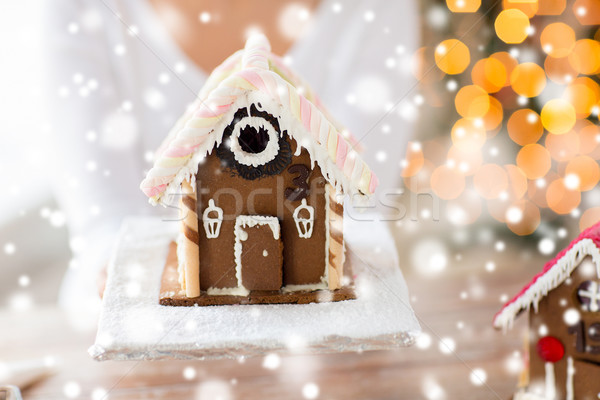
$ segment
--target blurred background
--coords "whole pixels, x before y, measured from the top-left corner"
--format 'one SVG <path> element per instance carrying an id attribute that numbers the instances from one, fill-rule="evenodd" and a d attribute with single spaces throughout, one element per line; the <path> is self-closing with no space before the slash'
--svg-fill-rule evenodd
<path id="1" fill-rule="evenodd" d="M 398 39 L 398 44 L 378 60 L 380 68 L 405 83 L 406 93 L 401 99 L 390 98 L 386 85 L 394 85 L 389 76 L 372 75 L 326 102 L 342 122 L 354 112 L 367 115 L 377 137 L 366 151 L 374 170 L 396 181 L 405 213 L 389 217 L 416 311 L 437 320 L 444 311 L 443 298 L 461 315 L 473 311 L 479 319 L 471 325 L 462 317 L 446 320 L 424 335 L 416 350 L 425 359 L 438 363 L 441 351 L 435 343 L 444 341 L 460 352 L 477 336 L 500 342 L 504 339 L 489 327 L 494 312 L 557 252 L 585 228 L 600 220 L 600 130 L 597 123 L 600 110 L 600 0 L 424 0 L 413 3 L 418 18 L 412 40 Z M 41 78 L 44 66 L 41 49 L 48 43 L 41 33 L 41 13 L 38 1 L 1 1 L 0 6 L 0 48 L 5 55 L 0 66 L 0 85 L 3 110 L 0 114 L 0 176 L 4 193 L 0 198 L 0 314 L 8 320 L 14 315 L 55 306 L 62 277 L 72 263 L 72 247 L 78 245 L 69 240 L 65 211 L 58 206 L 47 172 L 55 161 L 48 145 L 52 131 L 45 118 Z M 479 377 L 490 380 L 493 368 L 500 368 L 504 380 L 502 388 L 511 389 L 521 368 L 515 353 L 519 339 L 514 333 L 508 346 L 499 345 L 489 366 L 464 372 L 464 385 L 480 388 Z M 426 373 L 419 376 L 420 399 L 455 398 L 442 377 Z M 75 76 L 73 82 L 59 82 L 56 86 L 74 93 L 81 84 Z M 75 20 L 63 28 L 74 36 L 86 26 Z M 368 10 L 357 24 L 368 24 L 379 17 Z M 59 383 L 62 393 L 80 393 L 67 381 Z M 332 3 L 332 15 L 344 11 L 344 1 Z M 438 301 L 429 295 L 435 287 L 439 294 Z M 305 21 L 306 13 L 300 5 L 297 10 Z M 462 398 L 493 398 L 482 395 Z"/>

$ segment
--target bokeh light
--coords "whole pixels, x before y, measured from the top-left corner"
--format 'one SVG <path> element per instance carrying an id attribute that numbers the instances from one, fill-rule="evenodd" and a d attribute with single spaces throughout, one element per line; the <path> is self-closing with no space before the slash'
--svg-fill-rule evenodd
<path id="1" fill-rule="evenodd" d="M 580 128 L 578 136 L 580 143 L 580 152 L 591 157 L 595 160 L 600 160 L 600 128 L 596 125 L 588 121 L 580 121 L 587 123 Z"/>
<path id="2" fill-rule="evenodd" d="M 537 179 L 543 177 L 549 170 L 551 166 L 551 158 L 547 149 L 539 144 L 528 144 L 521 149 L 518 154 L 516 159 L 518 167 L 524 172 L 528 179 Z"/>
<path id="3" fill-rule="evenodd" d="M 547 56 L 544 63 L 544 67 L 547 75 L 549 79 L 555 83 L 562 85 L 566 84 L 574 80 L 578 73 L 572 66 L 570 62 L 568 57 L 557 58 L 549 56 Z"/>
<path id="4" fill-rule="evenodd" d="M 527 37 L 530 24 L 528 16 L 522 11 L 518 9 L 512 8 L 501 11 L 494 23 L 496 33 L 499 38 L 506 43 L 511 44 L 515 44 L 523 42 Z"/>
<path id="5" fill-rule="evenodd" d="M 498 128 L 500 128 L 503 120 L 503 109 L 502 105 L 499 100 L 493 97 L 488 97 L 489 101 L 489 109 L 482 118 L 483 120 L 484 127 L 488 132 L 488 137 L 493 136 L 497 133 Z"/>
<path id="6" fill-rule="evenodd" d="M 575 123 L 576 117 L 575 109 L 567 100 L 561 99 L 552 99 L 543 106 L 541 113 L 541 118 L 544 128 L 555 134 L 563 134 L 571 130 Z"/>
<path id="7" fill-rule="evenodd" d="M 569 176 L 572 175 L 577 177 L 578 181 L 578 189 L 582 191 L 587 191 L 593 189 L 600 179 L 600 168 L 595 160 L 588 156 L 584 155 L 580 155 L 570 160 L 567 165 L 565 171 L 565 176 Z"/>
<path id="8" fill-rule="evenodd" d="M 435 62 L 439 69 L 448 74 L 458 74 L 463 72 L 467 68 L 470 63 L 470 53 L 468 47 L 460 41 L 455 39 L 449 39 L 440 43 L 435 50 Z"/>
<path id="9" fill-rule="evenodd" d="M 408 153 L 402 162 L 404 183 L 422 192 L 427 187 L 447 202 L 447 218 L 454 225 L 470 224 L 481 218 L 480 207 L 485 203 L 489 215 L 501 222 L 516 235 L 531 235 L 542 225 L 542 216 L 551 225 L 557 214 L 578 218 L 590 205 L 581 199 L 583 193 L 595 202 L 600 194 L 600 128 L 597 123 L 600 110 L 600 5 L 593 0 L 576 0 L 567 7 L 566 0 L 506 0 L 488 16 L 495 22 L 493 31 L 485 30 L 481 1 L 446 0 L 447 10 L 457 15 L 448 14 L 444 29 L 434 34 L 427 47 L 419 50 L 421 66 L 431 67 L 431 77 L 424 76 L 422 96 L 436 116 L 426 123 L 429 129 L 444 125 L 450 98 L 457 113 L 453 118 L 450 137 L 429 137 L 418 156 Z M 468 36 L 475 25 L 479 35 Z M 583 29 L 584 24 L 595 25 Z"/>
<path id="10" fill-rule="evenodd" d="M 478 170 L 482 163 L 483 158 L 481 151 L 477 149 L 473 151 L 465 151 L 460 148 L 456 146 L 451 146 L 448 152 L 447 159 L 458 167 L 459 171 L 466 176 L 470 176 L 474 174 Z"/>
<path id="11" fill-rule="evenodd" d="M 561 22 L 553 23 L 546 26 L 543 30 L 540 37 L 541 47 L 544 52 L 554 58 L 559 58 L 568 56 L 575 45 L 576 37 L 575 33 L 571 27 L 566 24 Z"/>
<path id="12" fill-rule="evenodd" d="M 503 0 L 503 5 L 502 3 L 504 9 L 516 9 L 521 11 L 529 18 L 533 17 L 537 13 L 538 9 L 538 0 Z"/>
<path id="13" fill-rule="evenodd" d="M 546 78 L 544 70 L 537 64 L 530 62 L 517 65 L 512 72 L 510 76 L 510 82 L 513 89 L 519 95 L 526 97 L 533 97 L 537 96 L 542 92 L 546 85 Z"/>
<path id="14" fill-rule="evenodd" d="M 477 85 L 489 93 L 496 93 L 506 85 L 507 77 L 507 70 L 504 64 L 500 60 L 490 57 L 477 61 L 473 67 L 471 73 L 472 80 L 475 85 Z"/>
<path id="15" fill-rule="evenodd" d="M 455 123 L 451 131 L 452 142 L 453 142 L 455 146 L 464 151 L 468 152 L 481 149 L 486 140 L 486 133 L 483 124 L 471 119 L 462 118 Z"/>
<path id="16" fill-rule="evenodd" d="M 574 131 L 570 131 L 565 134 L 558 135 L 550 133 L 546 137 L 545 142 L 545 146 L 554 160 L 562 162 L 572 159 L 579 151 L 580 147 L 578 135 Z"/>
<path id="17" fill-rule="evenodd" d="M 489 58 L 497 60 L 501 62 L 506 70 L 507 78 L 505 83 L 504 86 L 510 86 L 510 81 L 508 78 L 512 73 L 514 69 L 518 64 L 518 62 L 510 53 L 506 52 L 497 52 L 492 54 Z"/>
<path id="18" fill-rule="evenodd" d="M 507 128 L 510 138 L 516 143 L 522 146 L 529 144 L 536 143 L 541 137 L 544 131 L 541 119 L 537 113 L 530 109 L 521 109 L 514 112 L 510 117 L 507 124 Z"/>
<path id="19" fill-rule="evenodd" d="M 495 164 L 486 164 L 481 167 L 474 176 L 473 180 L 475 189 L 484 199 L 495 199 L 499 197 L 501 193 L 506 192 L 508 185 L 508 176 L 506 171 L 502 167 Z"/>
<path id="20" fill-rule="evenodd" d="M 456 169 L 445 165 L 443 165 L 436 168 L 431 175 L 431 187 L 438 196 L 443 199 L 448 200 L 457 198 L 463 191 L 465 187 L 465 176 Z"/>
<path id="21" fill-rule="evenodd" d="M 548 207 L 558 214 L 568 214 L 580 204 L 581 198 L 581 194 L 578 190 L 574 190 L 567 187 L 564 179 L 555 179 L 548 187 L 546 194 L 546 198 Z"/>
<path id="22" fill-rule="evenodd" d="M 446 0 L 446 3 L 449 10 L 456 13 L 472 13 L 477 11 L 481 5 L 481 0 Z"/>
<path id="23" fill-rule="evenodd" d="M 474 118 L 483 117 L 488 112 L 490 105 L 489 97 L 485 90 L 476 85 L 467 85 L 459 90 L 455 98 L 455 104 L 457 112 L 462 116 L 466 118 Z"/>
<path id="24" fill-rule="evenodd" d="M 510 205 L 507 210 L 505 219 L 507 225 L 512 232 L 520 236 L 529 235 L 535 231 L 541 222 L 541 216 L 539 208 L 532 202 L 528 200 L 520 200 Z"/>
<path id="25" fill-rule="evenodd" d="M 597 83 L 587 77 L 580 77 L 567 86 L 563 94 L 563 98 L 573 105 L 577 118 L 586 118 L 591 114 L 594 107 L 597 106 L 600 99 L 600 89 Z"/>
<path id="26" fill-rule="evenodd" d="M 581 39 L 576 42 L 572 52 L 569 55 L 569 60 L 573 68 L 581 74 L 590 75 L 597 74 L 600 69 L 600 43 L 591 39 Z"/>
<path id="27" fill-rule="evenodd" d="M 582 231 L 590 227 L 600 221 L 600 206 L 596 207 L 592 207 L 586 210 L 582 215 L 579 222 L 579 227 L 581 231 Z"/>

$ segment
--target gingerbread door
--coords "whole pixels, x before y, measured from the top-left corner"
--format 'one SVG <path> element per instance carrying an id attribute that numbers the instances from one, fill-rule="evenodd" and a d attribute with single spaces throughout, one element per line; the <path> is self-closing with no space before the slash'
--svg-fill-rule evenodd
<path id="1" fill-rule="evenodd" d="M 243 215 L 236 217 L 235 236 L 236 274 L 243 287 L 249 290 L 279 290 L 282 285 L 282 271 L 283 259 L 282 252 L 283 246 L 280 235 L 280 226 L 279 221 L 276 217 Z"/>

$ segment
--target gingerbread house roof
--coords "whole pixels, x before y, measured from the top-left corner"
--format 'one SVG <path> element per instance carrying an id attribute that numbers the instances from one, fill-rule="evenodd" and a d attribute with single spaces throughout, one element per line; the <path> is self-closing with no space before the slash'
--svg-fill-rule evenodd
<path id="1" fill-rule="evenodd" d="M 233 54 L 212 72 L 196 101 L 179 120 L 156 152 L 154 165 L 139 186 L 152 203 L 169 204 L 173 194 L 178 193 L 181 182 L 185 180 L 193 181 L 198 163 L 221 143 L 224 127 L 230 123 L 236 110 L 253 102 L 259 102 L 278 113 L 280 123 L 286 127 L 289 135 L 298 145 L 298 151 L 303 147 L 310 154 L 311 162 L 319 165 L 325 177 L 338 191 L 363 198 L 373 193 L 378 183 L 377 178 L 356 151 L 357 143 L 350 134 L 332 119 L 310 87 L 289 69 L 280 58 L 271 53 L 269 41 L 262 34 L 249 37 L 244 49 Z"/>
<path id="2" fill-rule="evenodd" d="M 527 310 L 532 306 L 537 310 L 538 302 L 551 291 L 562 284 L 580 264 L 585 257 L 591 256 L 596 268 L 597 275 L 600 279 L 600 222 L 585 230 L 553 259 L 545 264 L 543 270 L 539 273 L 513 298 L 495 315 L 493 323 L 496 328 L 508 329 L 513 323 L 515 319 L 522 311 Z"/>

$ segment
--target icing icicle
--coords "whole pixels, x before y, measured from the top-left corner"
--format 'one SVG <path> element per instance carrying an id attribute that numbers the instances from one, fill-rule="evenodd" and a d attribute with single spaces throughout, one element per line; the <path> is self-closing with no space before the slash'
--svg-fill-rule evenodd
<path id="1" fill-rule="evenodd" d="M 600 223 L 584 231 L 571 243 L 569 247 L 560 252 L 556 257 L 545 265 L 542 272 L 535 276 L 531 283 L 524 287 L 520 293 L 507 303 L 494 318 L 494 326 L 506 330 L 511 327 L 516 317 L 522 310 L 537 309 L 538 304 L 549 292 L 562 284 L 582 262 L 586 256 L 590 256 L 596 268 L 596 276 L 600 279 Z"/>

